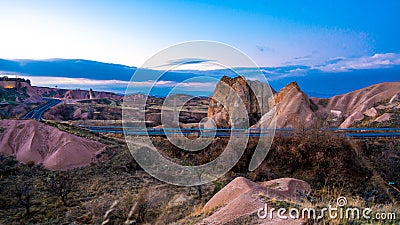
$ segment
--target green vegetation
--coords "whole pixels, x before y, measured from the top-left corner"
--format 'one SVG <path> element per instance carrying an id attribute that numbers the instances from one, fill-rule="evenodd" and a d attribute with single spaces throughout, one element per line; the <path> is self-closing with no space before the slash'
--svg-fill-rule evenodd
<path id="1" fill-rule="evenodd" d="M 311 110 L 314 112 L 318 110 L 318 105 L 317 105 L 312 101 L 314 100 L 309 99 L 310 105 Z"/>
<path id="2" fill-rule="evenodd" d="M 370 117 L 366 116 L 363 120 L 355 122 L 352 126 L 353 127 L 358 127 L 377 128 L 381 127 L 394 128 L 399 128 L 400 126 L 400 108 L 396 108 L 396 106 L 391 105 L 387 105 L 389 100 L 385 100 L 374 104 L 374 106 L 378 113 L 375 117 Z M 374 121 L 379 117 L 386 113 L 391 115 L 390 116 L 390 120 L 380 122 Z"/>
<path id="3" fill-rule="evenodd" d="M 328 103 L 329 104 L 330 99 L 326 98 L 321 98 L 323 99 L 319 99 L 318 104 L 319 105 L 323 106 L 324 108 L 327 107 Z"/>

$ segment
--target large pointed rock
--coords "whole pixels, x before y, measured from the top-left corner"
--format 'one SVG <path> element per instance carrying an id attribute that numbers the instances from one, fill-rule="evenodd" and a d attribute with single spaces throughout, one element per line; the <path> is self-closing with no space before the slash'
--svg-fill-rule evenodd
<path id="1" fill-rule="evenodd" d="M 247 128 L 257 122 L 263 114 L 267 113 L 273 105 L 273 100 L 272 96 L 275 91 L 267 84 L 262 83 L 258 81 L 247 81 L 244 77 L 240 76 L 232 78 L 224 76 L 217 84 L 208 108 L 208 117 L 214 120 L 215 123 L 218 128 L 230 128 L 235 124 L 237 128 Z M 242 117 L 247 117 L 242 120 Z"/>
<path id="2" fill-rule="evenodd" d="M 289 127 L 293 128 L 301 124 L 306 127 L 311 126 L 317 117 L 311 108 L 311 102 L 309 98 L 300 88 L 296 82 L 292 82 L 280 90 L 275 96 L 275 101 L 277 110 L 276 113 L 276 127 L 278 128 Z"/>

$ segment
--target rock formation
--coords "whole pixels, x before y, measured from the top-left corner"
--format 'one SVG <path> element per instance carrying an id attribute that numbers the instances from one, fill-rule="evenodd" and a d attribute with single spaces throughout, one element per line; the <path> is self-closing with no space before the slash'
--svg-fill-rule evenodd
<path id="1" fill-rule="evenodd" d="M 379 123 L 387 121 L 391 119 L 391 114 L 387 113 L 384 113 L 384 114 L 375 119 L 374 121 Z"/>
<path id="2" fill-rule="evenodd" d="M 283 88 L 274 96 L 277 110 L 276 113 L 276 126 L 279 128 L 288 127 L 293 128 L 301 124 L 306 127 L 312 125 L 317 118 L 315 114 L 312 109 L 312 103 L 306 94 L 302 92 L 300 88 L 296 82 L 292 82 Z"/>
<path id="3" fill-rule="evenodd" d="M 365 115 L 369 117 L 376 117 L 378 114 L 378 110 L 377 112 L 376 108 L 372 107 L 371 108 L 365 111 L 364 114 Z"/>
<path id="4" fill-rule="evenodd" d="M 349 126 L 355 123 L 355 122 L 360 121 L 364 119 L 364 115 L 362 113 L 358 112 L 355 112 L 348 117 L 346 119 L 339 127 L 340 128 L 346 128 L 351 127 Z"/>
<path id="5" fill-rule="evenodd" d="M 275 91 L 267 84 L 262 83 L 258 81 L 247 81 L 241 76 L 232 78 L 224 76 L 217 84 L 208 108 L 208 117 L 213 119 L 219 128 L 227 128 L 232 127 L 232 123 L 236 124 L 236 127 L 248 127 L 255 124 L 262 116 L 270 110 L 273 105 L 273 101 L 272 96 Z M 232 121 L 233 118 L 239 120 L 242 113 L 249 118 L 247 125 L 247 121 Z"/>
<path id="6" fill-rule="evenodd" d="M 314 105 L 305 93 L 302 92 L 296 82 L 289 84 L 277 93 L 266 84 L 255 81 L 247 81 L 240 76 L 235 78 L 223 77 L 217 85 L 208 109 L 208 117 L 213 119 L 218 128 L 226 128 L 231 127 L 231 119 L 229 115 L 239 109 L 235 105 L 235 99 L 228 96 L 237 94 L 243 102 L 249 121 L 249 125 L 253 128 L 269 127 L 269 125 L 274 118 L 276 121 L 276 127 L 296 127 L 300 122 L 306 126 L 311 125 L 314 120 L 316 120 L 316 116 L 312 108 Z M 258 105 L 257 97 L 262 100 Z M 228 93 L 233 90 L 235 93 Z M 273 113 L 272 109 L 276 110 Z M 273 97 L 270 95 L 274 93 Z"/>
<path id="7" fill-rule="evenodd" d="M 198 224 L 225 224 L 242 217 L 251 215 L 257 217 L 257 215 L 253 215 L 261 208 L 264 208 L 265 204 L 268 199 L 274 199 L 279 201 L 288 200 L 292 202 L 299 202 L 310 193 L 311 189 L 310 185 L 303 181 L 291 178 L 284 178 L 260 183 L 256 183 L 242 177 L 238 177 L 232 181 L 211 198 L 206 204 L 203 209 L 205 211 L 217 210 Z M 273 220 L 269 219 L 269 215 L 266 219 L 258 219 L 257 224 L 301 224 L 305 221 L 292 219 L 284 220 L 280 219 L 275 214 Z"/>
<path id="8" fill-rule="evenodd" d="M 95 96 L 92 89 L 90 87 L 89 94 L 89 99 L 94 99 L 95 97 Z"/>
<path id="9" fill-rule="evenodd" d="M 389 104 L 393 104 L 399 101 L 400 97 L 400 92 L 398 93 L 393 96 L 392 97 L 389 101 Z"/>
<path id="10" fill-rule="evenodd" d="M 343 128 L 351 126 L 356 121 L 361 120 L 359 119 L 354 120 L 355 116 L 361 118 L 360 114 L 364 114 L 367 116 L 371 116 L 375 114 L 371 108 L 380 103 L 385 102 L 395 102 L 396 96 L 399 92 L 400 88 L 400 82 L 387 82 L 383 83 L 380 83 L 348 93 L 340 95 L 334 96 L 329 99 L 321 99 L 315 98 L 314 100 L 317 104 L 319 108 L 318 113 L 325 112 L 332 110 L 336 110 L 342 112 L 346 120 L 339 126 Z M 375 109 L 379 108 L 381 106 L 377 106 Z"/>
<path id="11" fill-rule="evenodd" d="M 17 102 L 32 103 L 36 103 L 41 102 L 43 101 L 42 96 L 39 95 L 35 89 L 29 84 L 31 83 L 22 79 L 14 79 L 10 80 L 4 80 L 0 81 L 0 88 L 7 89 L 11 89 L 15 90 L 15 92 L 21 93 L 26 96 L 16 99 Z"/>
<path id="12" fill-rule="evenodd" d="M 15 156 L 18 161 L 25 163 L 43 164 L 43 166 L 49 169 L 60 170 L 70 169 L 84 166 L 92 162 L 96 154 L 102 151 L 105 146 L 100 143 L 80 137 L 61 131 L 54 127 L 32 120 L 0 120 L 0 127 L 5 128 L 0 134 L 0 154 Z"/>

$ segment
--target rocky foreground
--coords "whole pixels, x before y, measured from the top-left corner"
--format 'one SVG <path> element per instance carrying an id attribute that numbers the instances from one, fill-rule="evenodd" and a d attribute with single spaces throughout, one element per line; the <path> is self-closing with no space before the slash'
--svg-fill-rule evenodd
<path id="1" fill-rule="evenodd" d="M 309 184 L 303 181 L 291 178 L 284 178 L 258 183 L 252 181 L 242 177 L 238 177 L 233 180 L 207 202 L 203 209 L 205 211 L 211 211 L 215 210 L 210 216 L 202 220 L 199 224 L 225 224 L 246 216 L 251 216 L 252 224 L 289 224 L 296 225 L 305 223 L 305 221 L 289 219 L 287 220 L 279 219 L 276 213 L 274 214 L 275 218 L 268 215 L 267 218 L 262 219 L 257 217 L 257 212 L 260 208 L 264 208 L 267 201 L 272 199 L 280 201 L 284 201 L 297 202 L 310 194 L 311 188 Z"/>

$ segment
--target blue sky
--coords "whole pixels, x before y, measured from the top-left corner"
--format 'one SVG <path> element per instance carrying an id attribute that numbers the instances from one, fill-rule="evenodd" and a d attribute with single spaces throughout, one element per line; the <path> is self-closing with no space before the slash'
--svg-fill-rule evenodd
<path id="1" fill-rule="evenodd" d="M 24 1 L 0 1 L 0 58 L 14 59 L 19 58 L 37 59 L 56 58 L 80 58 L 135 66 L 139 66 L 148 58 L 161 49 L 180 42 L 192 40 L 211 40 L 223 42 L 238 48 L 250 56 L 261 66 L 275 66 L 293 64 L 315 65 L 337 57 L 356 58 L 381 53 L 400 52 L 399 1 L 333 1 L 214 1 L 210 0 L 196 1 L 74 1 Z"/>
<path id="2" fill-rule="evenodd" d="M 166 47 L 191 40 L 208 40 L 220 42 L 233 46 L 247 54 L 261 67 L 271 83 L 278 89 L 288 82 L 297 81 L 310 92 L 316 92 L 320 96 L 342 93 L 379 82 L 400 80 L 398 74 L 400 66 L 400 1 L 346 1 L 342 0 L 328 1 L 312 1 L 308 0 L 296 1 L 217 1 L 209 0 L 187 1 L 172 0 L 166 1 L 147 1 L 63 0 L 57 1 L 43 0 L 33 1 L 14 0 L 0 2 L 0 59 L 84 59 L 140 67 L 149 58 Z M 113 78 L 109 81 L 100 81 L 96 74 L 91 74 L 80 79 L 75 79 L 77 75 L 65 78 L 60 74 L 46 74 L 39 78 L 37 74 L 31 78 L 34 85 L 76 87 L 88 88 L 93 87 L 104 90 L 123 92 L 128 79 Z M 337 85 L 348 80 L 353 81 L 341 90 Z M 176 77 L 164 84 L 169 86 L 180 79 Z M 329 82 L 324 86 L 319 85 L 322 78 Z M 19 60 L 21 69 L 25 62 Z M 203 90 L 204 84 L 197 84 Z M 211 85 L 207 93 L 214 89 Z M 335 85 L 328 86 L 334 81 Z"/>

